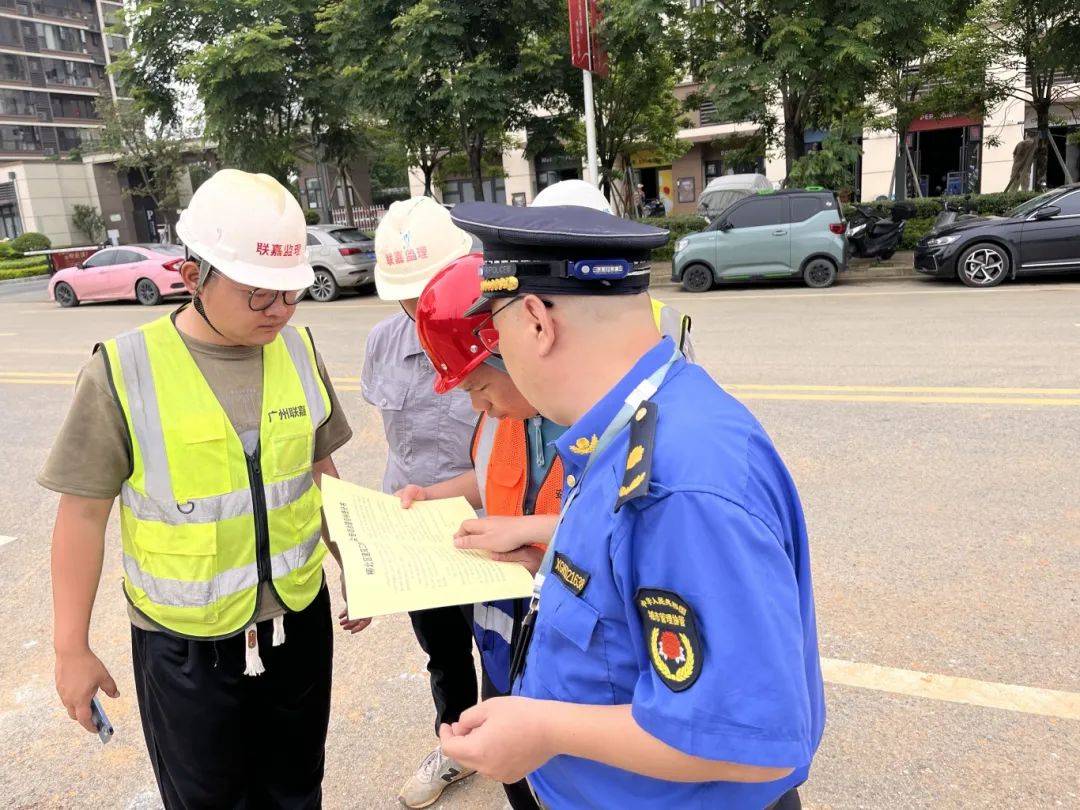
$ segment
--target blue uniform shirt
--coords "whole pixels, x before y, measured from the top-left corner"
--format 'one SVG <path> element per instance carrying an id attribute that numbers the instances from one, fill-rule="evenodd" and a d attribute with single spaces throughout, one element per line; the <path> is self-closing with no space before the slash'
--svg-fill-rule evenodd
<path id="1" fill-rule="evenodd" d="M 529 697 L 595 705 L 630 704 L 635 721 L 651 735 L 690 755 L 751 765 L 793 767 L 790 777 L 765 784 L 666 782 L 568 756 L 556 757 L 528 777 L 541 800 L 550 808 L 623 807 L 763 808 L 805 779 L 824 726 L 824 706 L 806 530 L 795 486 L 766 433 L 756 420 L 701 369 L 677 358 L 653 398 L 657 415 L 647 492 L 615 510 L 628 465 L 641 455 L 630 452 L 629 430 L 623 430 L 584 471 L 590 450 L 632 390 L 672 356 L 673 343 L 666 338 L 640 360 L 627 376 L 556 442 L 567 473 L 566 491 L 579 487 L 557 534 L 555 568 L 545 579 L 533 639 L 516 693 Z"/>

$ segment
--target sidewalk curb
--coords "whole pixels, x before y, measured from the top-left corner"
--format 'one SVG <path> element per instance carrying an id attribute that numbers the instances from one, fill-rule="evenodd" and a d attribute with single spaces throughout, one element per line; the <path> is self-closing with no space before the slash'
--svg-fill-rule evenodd
<path id="1" fill-rule="evenodd" d="M 0 280 L 0 287 L 26 285 L 44 279 L 51 278 L 49 273 L 39 275 L 10 279 L 4 279 Z"/>

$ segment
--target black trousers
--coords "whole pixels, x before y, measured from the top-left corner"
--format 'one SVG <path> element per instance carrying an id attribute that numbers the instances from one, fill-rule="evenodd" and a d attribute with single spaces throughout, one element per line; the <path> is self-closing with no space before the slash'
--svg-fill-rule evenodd
<path id="1" fill-rule="evenodd" d="M 168 810 L 261 810 L 265 808 L 321 808 L 325 742 L 330 710 L 333 642 L 329 595 L 325 586 L 307 609 L 284 616 L 286 642 L 273 648 L 271 621 L 258 625 L 259 652 L 267 672 L 256 677 L 244 676 L 245 654 L 243 634 L 221 641 L 192 641 L 132 627 L 132 649 L 137 696 L 146 742 L 164 806 Z"/>
<path id="2" fill-rule="evenodd" d="M 471 606 L 454 606 L 413 612 L 409 614 L 414 632 L 421 647 L 427 655 L 431 689 L 436 711 L 435 730 L 436 735 L 441 724 L 456 722 L 464 711 L 478 702 L 478 689 L 472 652 L 473 644 Z"/>

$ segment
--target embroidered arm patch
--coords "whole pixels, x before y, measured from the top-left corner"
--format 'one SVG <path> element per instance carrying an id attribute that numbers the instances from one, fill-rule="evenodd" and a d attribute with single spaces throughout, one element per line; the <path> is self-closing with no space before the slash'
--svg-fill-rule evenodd
<path id="1" fill-rule="evenodd" d="M 616 513 L 628 501 L 642 496 L 648 493 L 655 438 L 658 408 L 654 402 L 645 401 L 630 419 L 629 448 L 623 480 L 619 490 L 619 497 L 615 505 Z"/>
<path id="2" fill-rule="evenodd" d="M 637 592 L 635 600 L 642 621 L 644 638 L 649 658 L 660 679 L 673 691 L 680 692 L 690 688 L 699 677 L 703 663 L 703 651 L 698 633 L 694 612 L 690 605 L 676 593 L 664 590 L 640 588 Z"/>

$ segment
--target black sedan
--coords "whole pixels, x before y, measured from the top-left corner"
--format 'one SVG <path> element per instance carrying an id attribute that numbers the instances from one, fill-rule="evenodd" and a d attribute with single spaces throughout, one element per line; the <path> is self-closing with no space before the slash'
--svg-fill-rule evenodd
<path id="1" fill-rule="evenodd" d="M 1003 217 L 980 217 L 968 218 L 933 230 L 917 244 L 914 255 L 914 267 L 918 272 L 945 277 L 957 276 L 969 287 L 993 287 L 1008 279 L 1024 274 L 1080 271 L 1080 183 L 1051 190 L 1016 207 Z"/>

